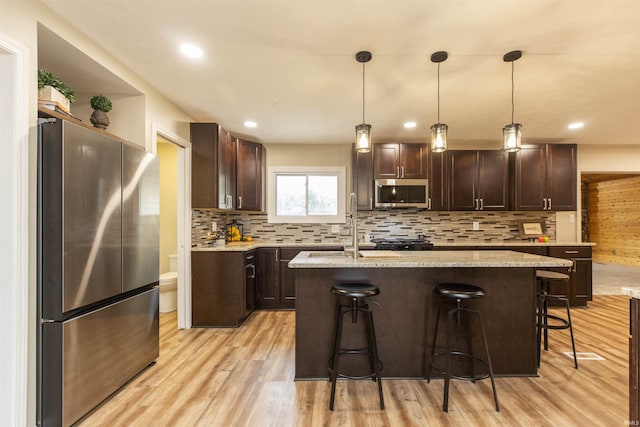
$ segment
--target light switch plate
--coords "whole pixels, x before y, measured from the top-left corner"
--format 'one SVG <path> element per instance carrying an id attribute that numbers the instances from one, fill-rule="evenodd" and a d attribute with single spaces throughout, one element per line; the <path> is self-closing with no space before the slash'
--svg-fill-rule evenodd
<path id="1" fill-rule="evenodd" d="M 473 230 L 475 231 L 479 231 L 480 229 L 479 223 L 478 221 L 474 221 L 472 225 L 473 225 Z"/>
<path id="2" fill-rule="evenodd" d="M 340 226 L 338 225 L 331 225 L 331 232 L 334 233 L 339 233 L 340 230 Z"/>

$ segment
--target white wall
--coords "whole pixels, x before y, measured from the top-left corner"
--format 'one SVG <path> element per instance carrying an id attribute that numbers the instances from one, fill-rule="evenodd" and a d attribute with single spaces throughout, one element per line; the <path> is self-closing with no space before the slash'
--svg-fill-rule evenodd
<path id="1" fill-rule="evenodd" d="M 638 135 L 638 145 L 629 146 L 589 145 L 579 146 L 578 151 L 578 173 L 591 173 L 598 172 L 602 173 L 619 172 L 640 172 L 640 135 Z"/>

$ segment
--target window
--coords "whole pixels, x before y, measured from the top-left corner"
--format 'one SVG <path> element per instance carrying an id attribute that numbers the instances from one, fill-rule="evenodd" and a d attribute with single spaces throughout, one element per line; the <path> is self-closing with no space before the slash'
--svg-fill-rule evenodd
<path id="1" fill-rule="evenodd" d="M 270 167 L 269 171 L 268 212 L 268 222 L 273 223 L 343 223 L 345 219 L 345 167 L 313 167 L 309 168 L 293 167 Z"/>

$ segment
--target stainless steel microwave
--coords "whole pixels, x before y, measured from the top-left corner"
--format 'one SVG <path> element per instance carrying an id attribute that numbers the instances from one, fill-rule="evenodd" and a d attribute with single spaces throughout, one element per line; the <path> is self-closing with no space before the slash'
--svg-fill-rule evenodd
<path id="1" fill-rule="evenodd" d="M 375 179 L 375 207 L 382 208 L 414 207 L 421 208 L 428 208 L 428 179 Z"/>

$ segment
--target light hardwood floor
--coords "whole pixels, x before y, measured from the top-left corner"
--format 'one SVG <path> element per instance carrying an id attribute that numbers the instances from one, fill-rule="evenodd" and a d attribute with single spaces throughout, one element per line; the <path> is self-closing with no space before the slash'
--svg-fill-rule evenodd
<path id="1" fill-rule="evenodd" d="M 330 384 L 326 381 L 294 381 L 294 311 L 261 311 L 253 313 L 241 328 L 176 330 L 175 313 L 162 315 L 160 355 L 156 365 L 146 370 L 81 422 L 82 426 L 356 426 L 446 426 L 450 425 L 529 426 L 623 426 L 628 418 L 628 298 L 621 296 L 596 296 L 588 308 L 572 309 L 578 352 L 594 352 L 606 360 L 580 360 L 580 370 L 574 369 L 572 360 L 560 352 L 571 350 L 568 331 L 550 332 L 550 352 L 543 352 L 539 378 L 500 378 L 496 380 L 502 412 L 495 413 L 489 380 L 476 383 L 451 381 L 449 413 L 441 412 L 443 380 L 435 380 L 428 384 L 423 380 L 383 380 L 386 410 L 380 411 L 376 385 L 371 381 L 342 381 L 338 383 L 335 412 L 328 411 Z"/>

